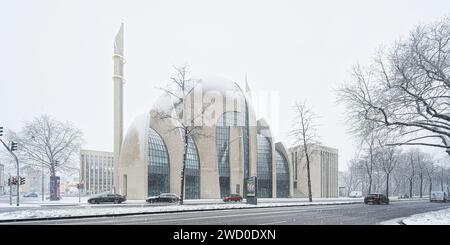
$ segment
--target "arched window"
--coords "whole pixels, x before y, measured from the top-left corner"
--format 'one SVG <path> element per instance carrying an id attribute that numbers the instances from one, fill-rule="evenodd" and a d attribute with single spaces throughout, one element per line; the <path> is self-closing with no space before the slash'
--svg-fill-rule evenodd
<path id="1" fill-rule="evenodd" d="M 276 151 L 276 160 L 277 180 L 277 197 L 280 198 L 285 198 L 289 197 L 289 168 L 288 163 L 286 159 L 282 153 L 277 150 Z"/>
<path id="2" fill-rule="evenodd" d="M 150 128 L 149 139 L 148 138 L 149 152 L 148 179 L 148 195 L 151 196 L 159 195 L 161 193 L 165 193 L 169 192 L 170 188 L 170 183 L 169 179 L 170 175 L 170 164 L 168 152 L 165 144 L 162 138 L 154 129 Z"/>
<path id="3" fill-rule="evenodd" d="M 188 145 L 186 162 L 185 179 L 185 199 L 200 199 L 200 163 L 197 148 L 193 139 L 190 136 L 188 139 Z"/>
<path id="4" fill-rule="evenodd" d="M 258 182 L 257 186 L 258 190 L 258 197 L 264 198 L 268 198 L 272 197 L 272 151 L 271 144 L 268 138 L 259 134 L 257 136 L 257 176 Z"/>
<path id="5" fill-rule="evenodd" d="M 241 140 L 239 139 L 230 139 L 230 127 L 245 127 L 245 115 L 239 112 L 232 111 L 234 112 L 226 112 L 222 114 L 218 121 L 216 125 L 216 150 L 218 162 L 219 176 L 220 194 L 221 198 L 230 194 L 230 161 L 229 150 L 230 142 L 236 140 Z M 245 135 L 247 131 L 244 131 L 244 151 L 248 150 L 248 140 L 245 139 L 249 137 Z M 245 161 L 248 158 L 244 158 Z"/>

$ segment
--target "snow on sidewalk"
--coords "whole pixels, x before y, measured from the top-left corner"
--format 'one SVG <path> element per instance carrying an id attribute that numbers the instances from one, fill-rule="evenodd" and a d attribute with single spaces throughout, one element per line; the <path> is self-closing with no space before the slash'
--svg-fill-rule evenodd
<path id="1" fill-rule="evenodd" d="M 410 216 L 402 221 L 404 224 L 409 225 L 450 225 L 450 208 L 447 208 L 442 210 L 417 214 Z"/>
<path id="2" fill-rule="evenodd" d="M 63 208 L 53 209 L 38 209 L 22 210 L 10 212 L 0 213 L 0 220 L 34 219 L 66 217 L 89 216 L 115 215 L 122 214 L 131 214 L 154 213 L 174 212 L 191 211 L 213 210 L 232 209 L 253 208 L 291 206 L 327 205 L 346 204 L 358 203 L 361 201 L 329 201 L 325 202 L 316 202 L 308 203 L 302 202 L 294 203 L 296 202 L 288 203 L 262 203 L 255 206 L 253 205 L 240 203 L 236 204 L 218 204 L 210 205 L 212 204 L 200 205 L 178 205 L 164 206 L 132 207 L 105 207 L 105 208 L 97 206 L 95 208 L 91 207 Z"/>

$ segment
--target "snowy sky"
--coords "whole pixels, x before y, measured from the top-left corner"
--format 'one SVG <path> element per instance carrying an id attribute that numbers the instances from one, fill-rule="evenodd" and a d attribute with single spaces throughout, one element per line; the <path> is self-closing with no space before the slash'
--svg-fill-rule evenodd
<path id="1" fill-rule="evenodd" d="M 356 62 L 367 63 L 377 47 L 390 44 L 408 33 L 415 25 L 437 20 L 450 14 L 450 0 L 395 0 L 360 1 L 356 0 L 326 1 L 237 1 L 233 0 L 223 1 L 146 1 L 28 0 L 0 1 L 0 46 L 2 50 L 0 84 L 0 97 L 2 105 L 0 113 L 0 125 L 18 130 L 24 122 L 41 113 L 47 113 L 63 121 L 71 121 L 84 132 L 87 149 L 112 151 L 113 109 L 112 62 L 113 40 L 123 18 L 125 25 L 125 53 L 127 61 L 125 68 L 126 77 L 124 115 L 125 131 L 136 116 L 149 110 L 160 92 L 156 87 L 164 86 L 173 70 L 172 65 L 190 64 L 194 76 L 211 75 L 224 77 L 242 84 L 246 73 L 252 90 L 278 94 L 279 113 L 261 113 L 272 126 L 276 139 L 289 143 L 287 135 L 292 120 L 291 107 L 294 101 L 307 99 L 319 116 L 321 141 L 326 145 L 340 149 L 340 170 L 346 169 L 346 163 L 353 155 L 356 147 L 343 122 L 343 107 L 336 105 L 333 89 L 349 78 L 349 72 Z"/>

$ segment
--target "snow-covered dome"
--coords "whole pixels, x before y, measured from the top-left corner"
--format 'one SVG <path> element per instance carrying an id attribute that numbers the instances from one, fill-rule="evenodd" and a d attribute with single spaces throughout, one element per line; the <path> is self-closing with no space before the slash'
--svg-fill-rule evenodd
<path id="1" fill-rule="evenodd" d="M 237 83 L 224 78 L 213 76 L 205 76 L 201 77 L 195 77 L 191 79 L 194 81 L 194 89 L 191 90 L 190 95 L 194 95 L 194 104 L 200 98 L 204 106 L 206 103 L 212 103 L 223 111 L 225 107 L 225 111 L 234 110 L 244 112 L 246 109 L 245 102 L 246 98 L 242 90 Z M 177 102 L 175 97 L 165 93 L 158 97 L 151 110 L 151 112 L 159 113 L 163 113 L 167 115 L 173 115 L 174 103 Z M 177 112 L 181 113 L 181 108 L 177 108 Z M 236 107 L 235 102 L 237 102 L 238 109 L 233 109 Z M 198 103 L 196 109 L 201 108 Z M 219 117 L 221 113 L 215 116 Z"/>
<path id="2" fill-rule="evenodd" d="M 227 79 L 221 77 L 213 76 L 204 76 L 200 78 L 193 78 L 197 81 L 198 81 L 202 88 L 205 92 L 211 91 L 215 91 L 220 92 L 224 94 L 234 92 L 236 92 L 243 96 L 243 94 L 241 89 L 237 83 Z"/>

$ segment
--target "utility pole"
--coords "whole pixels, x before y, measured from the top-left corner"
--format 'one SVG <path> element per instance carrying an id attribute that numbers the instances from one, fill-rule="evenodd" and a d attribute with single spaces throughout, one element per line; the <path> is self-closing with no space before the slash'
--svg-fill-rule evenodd
<path id="1" fill-rule="evenodd" d="M 16 162 L 17 174 L 17 181 L 20 181 L 20 175 L 19 163 L 18 159 L 16 155 L 13 151 L 17 150 L 17 143 L 12 141 L 11 140 L 11 144 L 10 148 L 0 137 L 0 141 L 3 145 L 14 158 Z M 17 202 L 16 205 L 19 206 L 20 197 L 19 194 L 19 190 L 20 182 L 16 185 L 17 198 Z M 3 136 L 3 127 L 0 127 L 0 136 Z"/>
<path id="2" fill-rule="evenodd" d="M 16 189 L 17 199 L 16 206 L 19 206 L 20 200 L 19 190 L 20 184 L 20 175 L 19 162 L 17 156 L 12 152 L 16 150 L 17 150 L 17 143 L 13 142 L 11 142 L 11 147 L 10 152 L 13 156 L 16 162 L 17 176 L 17 181 L 19 181 L 16 185 Z"/>

